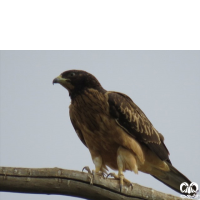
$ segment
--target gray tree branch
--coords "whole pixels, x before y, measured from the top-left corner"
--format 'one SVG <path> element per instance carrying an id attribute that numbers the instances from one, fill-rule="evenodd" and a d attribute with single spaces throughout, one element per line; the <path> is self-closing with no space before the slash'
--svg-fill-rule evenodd
<path id="1" fill-rule="evenodd" d="M 0 191 L 9 192 L 27 193 L 38 194 L 52 194 L 65 195 L 77 197 L 84 198 L 92 200 L 98 200 L 102 199 L 107 200 L 130 200 L 135 199 L 139 200 L 143 199 L 148 200 L 182 200 L 182 198 L 177 197 L 159 192 L 153 189 L 144 187 L 137 184 L 133 183 L 133 189 L 130 187 L 125 185 L 121 194 L 119 191 L 119 182 L 111 178 L 105 179 L 97 175 L 94 176 L 93 184 L 90 184 L 90 174 L 82 172 L 63 169 L 57 168 L 22 168 L 4 167 L 0 167 Z"/>

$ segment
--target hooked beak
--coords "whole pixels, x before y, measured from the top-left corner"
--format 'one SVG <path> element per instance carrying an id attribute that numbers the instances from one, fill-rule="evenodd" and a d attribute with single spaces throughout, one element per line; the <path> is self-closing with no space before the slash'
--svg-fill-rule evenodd
<path id="1" fill-rule="evenodd" d="M 58 78 L 56 78 L 53 80 L 53 84 L 56 83 L 58 83 Z"/>
<path id="2" fill-rule="evenodd" d="M 60 76 L 62 75 L 60 75 L 53 80 L 53 84 L 56 83 L 61 83 L 59 84 L 66 83 L 66 81 L 71 81 L 69 79 L 65 79 Z"/>

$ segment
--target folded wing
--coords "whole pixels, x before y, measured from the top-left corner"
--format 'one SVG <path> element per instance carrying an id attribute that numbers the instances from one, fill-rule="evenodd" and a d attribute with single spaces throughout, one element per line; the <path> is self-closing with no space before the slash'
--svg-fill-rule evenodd
<path id="1" fill-rule="evenodd" d="M 119 126 L 124 129 L 127 133 L 128 134 L 135 139 L 140 143 L 144 144 L 152 151 L 162 160 L 171 163 L 169 159 L 169 153 L 164 143 L 164 138 L 153 126 L 146 116 L 138 106 L 126 95 L 121 93 L 115 92 L 107 92 L 108 98 L 109 107 L 110 111 L 110 115 L 114 118 Z"/>

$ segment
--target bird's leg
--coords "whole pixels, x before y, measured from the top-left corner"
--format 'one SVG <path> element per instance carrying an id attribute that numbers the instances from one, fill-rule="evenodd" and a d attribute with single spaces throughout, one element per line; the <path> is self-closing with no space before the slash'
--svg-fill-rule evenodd
<path id="1" fill-rule="evenodd" d="M 95 166 L 95 170 L 92 171 L 93 175 L 95 175 L 95 174 L 99 176 L 103 176 L 104 178 L 104 173 L 105 172 L 101 171 L 102 167 L 102 157 L 100 156 L 95 156 L 97 157 L 93 157 L 93 162 Z"/>
<path id="2" fill-rule="evenodd" d="M 125 169 L 124 164 L 125 166 L 126 159 L 127 161 L 126 157 L 129 158 L 128 155 L 130 155 L 130 152 L 125 149 L 121 147 L 119 147 L 117 153 L 117 161 L 118 171 L 118 175 L 114 174 L 116 173 L 111 173 L 107 175 L 107 177 L 110 176 L 114 177 L 114 178 L 119 180 L 120 186 L 120 192 L 122 191 L 124 182 L 128 184 L 128 185 L 132 187 L 132 184 L 128 179 L 124 178 L 124 176 L 123 172 Z"/>
<path id="3" fill-rule="evenodd" d="M 85 169 L 87 172 L 88 170 L 88 176 L 90 180 L 90 184 L 93 184 L 95 174 L 96 175 L 105 177 L 104 176 L 104 172 L 100 171 L 102 166 L 102 160 L 101 156 L 99 156 L 93 157 L 92 155 L 92 158 L 95 165 L 95 170 L 92 170 L 92 173 L 89 167 L 88 166 L 84 167 L 82 171 Z"/>

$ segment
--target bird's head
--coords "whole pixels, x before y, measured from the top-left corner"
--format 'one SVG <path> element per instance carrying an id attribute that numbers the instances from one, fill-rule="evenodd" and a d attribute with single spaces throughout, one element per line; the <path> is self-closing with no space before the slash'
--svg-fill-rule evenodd
<path id="1" fill-rule="evenodd" d="M 72 97 L 73 96 L 75 96 L 80 93 L 86 89 L 91 89 L 104 90 L 98 80 L 91 74 L 85 71 L 79 70 L 70 70 L 62 73 L 57 77 L 53 80 L 53 85 L 54 83 L 58 83 L 60 84 L 69 91 L 69 95 Z"/>

